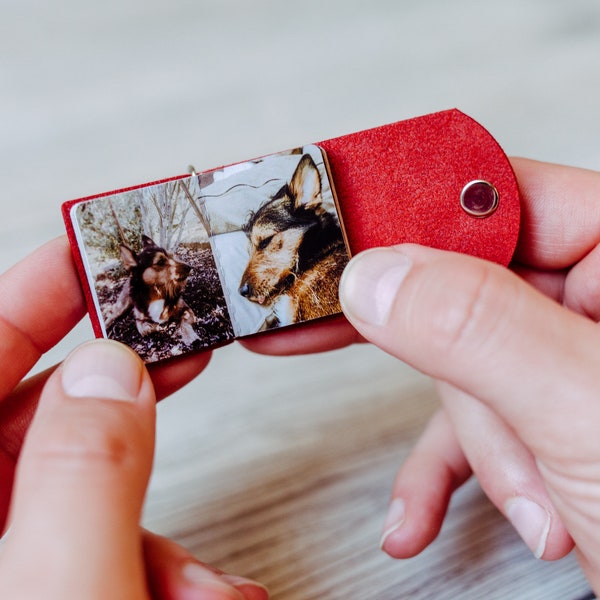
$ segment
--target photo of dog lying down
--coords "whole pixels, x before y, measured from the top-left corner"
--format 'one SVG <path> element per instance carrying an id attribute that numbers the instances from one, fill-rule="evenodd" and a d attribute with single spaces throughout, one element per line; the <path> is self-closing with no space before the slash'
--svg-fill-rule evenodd
<path id="1" fill-rule="evenodd" d="M 348 257 L 323 154 L 317 146 L 306 147 L 188 177 L 83 200 L 73 205 L 70 214 L 93 303 L 91 309 L 103 336 L 128 344 L 148 363 L 205 348 L 215 347 L 232 339 L 339 313 L 338 284 Z"/>
<path id="2" fill-rule="evenodd" d="M 323 208 L 321 176 L 310 154 L 303 154 L 289 182 L 283 185 L 279 191 L 253 214 L 243 228 L 250 242 L 250 257 L 241 279 L 239 293 L 250 301 L 273 308 L 272 316 L 265 322 L 268 328 L 291 324 L 334 314 L 340 311 L 338 295 L 338 283 L 347 260 L 347 254 L 340 226 L 335 217 Z"/>
<path id="3" fill-rule="evenodd" d="M 217 264 L 222 280 L 236 335 L 241 336 L 339 313 L 338 284 L 348 257 L 323 153 L 317 146 L 312 145 L 238 165 L 213 173 L 213 183 L 201 188 Z"/>

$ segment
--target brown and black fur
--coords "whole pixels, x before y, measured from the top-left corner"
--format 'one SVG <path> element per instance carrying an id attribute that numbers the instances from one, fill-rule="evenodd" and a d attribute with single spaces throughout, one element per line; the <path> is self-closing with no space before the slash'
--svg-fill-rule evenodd
<path id="1" fill-rule="evenodd" d="M 251 301 L 273 308 L 274 316 L 267 322 L 267 327 L 274 327 L 329 315 L 339 312 L 338 286 L 341 275 L 348 258 L 340 226 L 335 217 L 324 209 L 321 191 L 321 179 L 317 168 L 310 155 L 304 154 L 301 159 L 289 183 L 285 185 L 249 219 L 243 228 L 250 241 L 250 259 L 240 281 L 239 293 Z"/>
<path id="2" fill-rule="evenodd" d="M 176 258 L 170 253 L 156 244 L 150 237 L 142 235 L 143 248 L 137 253 L 127 246 L 121 245 L 120 249 L 123 262 L 129 273 L 129 277 L 119 297 L 106 319 L 106 326 L 108 330 L 117 319 L 132 307 L 138 333 L 144 336 L 163 329 L 166 325 L 176 323 L 177 333 L 185 344 L 190 345 L 199 337 L 193 329 L 196 318 L 192 310 L 181 296 L 191 270 L 190 266 Z"/>

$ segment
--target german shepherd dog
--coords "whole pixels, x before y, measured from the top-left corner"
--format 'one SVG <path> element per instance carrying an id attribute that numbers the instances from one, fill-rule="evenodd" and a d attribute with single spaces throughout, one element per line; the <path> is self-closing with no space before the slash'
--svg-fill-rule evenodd
<path id="1" fill-rule="evenodd" d="M 196 318 L 192 310 L 181 296 L 190 273 L 191 267 L 157 245 L 150 237 L 142 235 L 142 250 L 138 254 L 126 245 L 120 245 L 121 257 L 129 275 L 128 279 L 120 295 L 105 322 L 107 330 L 130 308 L 132 308 L 138 332 L 143 336 L 158 331 L 163 331 L 169 325 L 175 323 L 177 333 L 184 344 L 190 345 L 199 338 L 193 328 Z"/>
<path id="2" fill-rule="evenodd" d="M 348 258 L 340 226 L 336 218 L 323 208 L 321 176 L 310 154 L 303 154 L 290 180 L 268 201 L 252 214 L 243 229 L 250 241 L 250 256 L 239 286 L 239 293 L 250 301 L 272 308 L 272 316 L 268 318 L 263 328 L 277 327 L 337 313 L 341 311 L 338 296 L 338 286 L 341 275 Z"/>

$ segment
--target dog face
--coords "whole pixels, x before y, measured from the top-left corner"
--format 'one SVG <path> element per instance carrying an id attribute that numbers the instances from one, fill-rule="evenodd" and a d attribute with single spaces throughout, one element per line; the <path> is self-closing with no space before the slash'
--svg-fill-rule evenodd
<path id="1" fill-rule="evenodd" d="M 130 276 L 115 309 L 115 316 L 123 312 L 127 306 L 132 306 L 137 329 L 140 334 L 144 336 L 154 332 L 163 330 L 165 325 L 174 323 L 179 336 L 185 344 L 190 345 L 199 338 L 193 327 L 196 322 L 194 313 L 181 296 L 191 269 L 189 265 L 177 259 L 147 236 L 142 236 L 143 248 L 137 254 L 127 246 L 121 245 L 121 256 Z"/>
<path id="2" fill-rule="evenodd" d="M 321 180 L 317 167 L 310 155 L 305 154 L 301 159 L 289 183 L 284 186 L 250 218 L 244 229 L 250 241 L 250 258 L 239 285 L 239 293 L 249 300 L 262 305 L 269 305 L 283 292 L 291 286 L 301 267 L 301 247 L 309 230 L 320 227 L 326 212 L 322 207 Z"/>
<path id="3" fill-rule="evenodd" d="M 136 254 L 126 246 L 121 246 L 121 256 L 125 265 L 131 274 L 132 285 L 136 287 L 137 296 L 134 300 L 135 307 L 143 309 L 144 305 L 148 306 L 155 300 L 164 300 L 167 304 L 176 300 L 183 290 L 191 269 L 190 265 L 178 260 L 147 236 L 143 235 L 142 239 L 143 245 L 142 250 Z M 148 296 L 145 302 L 143 296 Z"/>

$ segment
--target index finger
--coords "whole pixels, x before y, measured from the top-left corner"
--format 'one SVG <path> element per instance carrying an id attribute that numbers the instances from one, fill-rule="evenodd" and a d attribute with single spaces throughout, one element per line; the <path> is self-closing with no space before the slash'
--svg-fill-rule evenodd
<path id="1" fill-rule="evenodd" d="M 345 347 L 357 342 L 364 341 L 355 329 L 341 314 L 340 316 L 303 324 L 278 331 L 263 333 L 240 340 L 241 344 L 250 351 L 261 354 L 280 356 L 287 356 L 325 352 Z"/>
<path id="2" fill-rule="evenodd" d="M 75 326 L 85 313 L 85 303 L 66 237 L 62 236 L 47 243 L 0 276 L 0 362 L 3 366 L 3 375 L 0 381 L 0 400 L 4 399 L 44 353 L 56 344 Z"/>
<path id="3" fill-rule="evenodd" d="M 511 162 L 519 184 L 522 202 L 521 230 L 515 257 L 516 262 L 538 269 L 551 270 L 565 269 L 578 262 L 600 242 L 600 173 L 584 169 L 546 163 L 520 158 L 512 158 Z"/>

